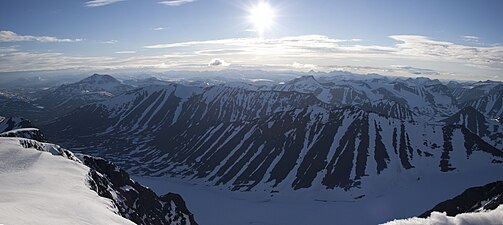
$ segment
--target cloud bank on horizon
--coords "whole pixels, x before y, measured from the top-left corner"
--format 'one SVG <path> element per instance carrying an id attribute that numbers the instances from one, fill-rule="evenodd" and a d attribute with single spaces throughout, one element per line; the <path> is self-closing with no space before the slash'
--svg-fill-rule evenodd
<path id="1" fill-rule="evenodd" d="M 246 15 L 246 6 L 238 7 L 220 2 L 208 5 L 208 1 L 184 0 L 159 0 L 152 2 L 121 0 L 89 0 L 80 5 L 66 4 L 65 9 L 82 12 L 81 27 L 52 26 L 53 18 L 47 18 L 49 27 L 34 27 L 21 23 L 10 23 L 5 19 L 11 14 L 0 16 L 0 72 L 71 70 L 79 71 L 86 70 L 142 69 L 147 70 L 189 70 L 248 69 L 309 71 L 313 70 L 320 71 L 343 70 L 359 74 L 371 73 L 402 76 L 424 76 L 443 79 L 482 79 L 503 80 L 503 45 L 493 41 L 503 37 L 503 31 L 491 31 L 491 37 L 483 37 L 474 32 L 475 22 L 463 30 L 456 30 L 451 36 L 428 29 L 419 28 L 406 32 L 390 22 L 384 23 L 383 28 L 397 31 L 379 32 L 366 36 L 355 29 L 355 36 L 341 35 L 331 29 L 305 29 L 308 25 L 316 28 L 316 24 L 297 22 L 297 26 L 288 28 L 297 32 L 274 33 L 279 27 L 264 37 L 257 37 L 247 31 L 254 28 L 242 18 L 237 18 L 234 27 L 228 25 L 230 19 L 225 13 L 229 7 L 235 11 L 232 15 L 241 14 Z M 150 9 L 149 15 L 169 21 L 133 19 L 121 22 L 122 17 L 117 13 L 124 9 L 144 7 Z M 20 7 L 14 3 L 3 3 L 2 12 L 9 9 L 14 12 Z M 145 26 L 141 32 L 129 32 L 129 26 Z M 304 13 L 309 14 L 310 10 L 323 16 L 321 8 L 307 8 Z M 280 7 L 285 1 L 274 5 L 285 12 L 292 8 Z M 330 7 L 329 3 L 319 3 L 318 7 Z M 305 16 L 300 13 L 288 19 Z M 495 9 L 503 5 L 495 2 Z M 44 7 L 40 5 L 40 11 L 46 11 Z M 160 4 L 169 7 L 154 7 Z M 216 15 L 207 15 L 214 10 Z M 330 27 L 332 22 L 326 21 Z"/>
<path id="2" fill-rule="evenodd" d="M 385 75 L 416 76 L 431 76 L 435 78 L 455 79 L 454 75 L 459 76 L 465 71 L 473 71 L 473 74 L 468 74 L 463 78 L 467 79 L 478 71 L 490 71 L 501 72 L 503 68 L 503 46 L 492 46 L 476 47 L 435 40 L 425 36 L 411 35 L 395 35 L 388 37 L 398 43 L 389 46 L 371 45 L 363 45 L 353 41 L 335 39 L 322 35 L 307 35 L 272 39 L 240 38 L 147 45 L 142 47 L 141 51 L 158 50 L 164 51 L 151 55 L 141 55 L 135 50 L 123 50 L 113 52 L 118 54 L 134 55 L 127 58 L 120 58 L 116 56 L 75 56 L 51 52 L 47 53 L 24 51 L 15 46 L 5 47 L 0 48 L 0 72 L 33 71 L 68 69 L 134 69 L 205 70 L 209 67 L 222 66 L 228 68 L 232 62 L 233 68 L 244 68 L 305 71 L 310 70 L 326 71 L 335 70 L 344 70 L 357 73 L 377 73 Z M 17 36 L 31 38 L 4 38 L 1 34 L 5 32 L 0 30 L 0 42 L 38 41 L 43 42 L 70 42 L 81 39 L 62 39 L 51 37 Z M 425 64 L 427 68 L 419 68 L 408 65 L 416 63 Z M 484 77 L 490 79 L 502 80 L 503 77 L 497 75 Z M 446 65 L 452 65 L 458 69 L 441 70 Z M 379 62 L 394 62 L 387 66 L 379 66 Z M 396 64 L 403 61 L 403 65 Z M 214 60 L 208 64 L 209 59 Z"/>

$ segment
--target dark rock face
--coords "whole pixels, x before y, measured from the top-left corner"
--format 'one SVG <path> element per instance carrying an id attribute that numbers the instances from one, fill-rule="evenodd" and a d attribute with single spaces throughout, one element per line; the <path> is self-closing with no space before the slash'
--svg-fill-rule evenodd
<path id="1" fill-rule="evenodd" d="M 21 117 L 12 117 L 8 118 L 4 118 L 0 123 L 0 137 L 17 137 L 31 139 L 43 142 L 47 141 L 44 135 L 39 129 L 32 127 L 34 127 L 30 121 Z"/>
<path id="2" fill-rule="evenodd" d="M 456 169 L 450 164 L 450 154 L 453 150 L 452 141 L 452 137 L 455 126 L 447 126 L 443 128 L 443 135 L 444 139 L 443 150 L 439 167 L 440 167 L 442 172 L 446 172 L 451 171 Z"/>
<path id="3" fill-rule="evenodd" d="M 2 120 L 0 120 L 0 133 L 22 128 L 32 128 L 34 127 L 32 123 L 28 120 L 24 118 L 15 116 L 13 117 L 5 118 Z"/>
<path id="4" fill-rule="evenodd" d="M 387 168 L 387 163 L 390 160 L 388 152 L 387 153 L 386 148 L 382 142 L 382 137 L 379 132 L 382 132 L 382 128 L 375 122 L 374 124 L 376 132 L 375 145 L 375 154 L 374 159 L 376 160 L 377 166 L 377 173 L 380 174 L 383 170 Z"/>
<path id="5" fill-rule="evenodd" d="M 173 224 L 186 225 L 197 225 L 192 214 L 187 208 L 183 199 L 177 194 L 169 193 L 159 197 L 150 189 L 139 184 L 131 179 L 127 173 L 110 162 L 100 158 L 83 155 L 80 157 L 85 165 L 91 168 L 89 175 L 90 176 L 89 183 L 91 189 L 97 192 L 101 196 L 112 200 L 117 207 L 120 214 L 124 217 L 138 224 L 153 225 Z"/>
<path id="6" fill-rule="evenodd" d="M 496 209 L 499 205 L 503 204 L 503 181 L 496 181 L 498 182 L 491 183 L 484 186 L 471 188 L 468 189 L 461 194 L 451 199 L 438 204 L 433 208 L 418 216 L 424 218 L 429 217 L 432 211 L 445 212 L 449 216 L 454 216 L 462 213 L 475 212 L 481 210 L 492 210 Z"/>
<path id="7" fill-rule="evenodd" d="M 31 139 L 36 140 L 42 142 L 46 142 L 46 139 L 44 135 L 40 130 L 35 128 L 30 128 L 32 129 L 18 129 L 9 131 L 2 133 L 0 133 L 0 137 L 15 137 Z"/>
<path id="8" fill-rule="evenodd" d="M 463 125 L 473 133 L 477 134 L 481 136 L 487 135 L 489 133 L 486 119 L 484 115 L 471 106 L 468 106 L 459 111 L 459 112 L 442 121 L 447 124 L 454 125 Z"/>

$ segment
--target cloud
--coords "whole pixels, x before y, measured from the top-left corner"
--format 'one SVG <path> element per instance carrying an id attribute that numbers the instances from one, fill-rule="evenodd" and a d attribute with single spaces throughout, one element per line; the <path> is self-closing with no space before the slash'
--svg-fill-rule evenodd
<path id="1" fill-rule="evenodd" d="M 123 0 L 92 0 L 84 3 L 84 6 L 87 7 L 99 7 L 111 4 L 118 2 L 125 1 Z"/>
<path id="2" fill-rule="evenodd" d="M 45 52 L 19 51 L 14 47 L 10 47 L 4 52 L 0 52 L 0 72 L 42 71 L 57 71 L 61 70 L 88 71 L 94 72 L 98 70 L 131 69 L 181 69 L 198 69 L 207 68 L 208 63 L 206 59 L 192 59 L 193 55 L 173 54 L 165 54 L 149 56 L 122 54 L 118 54 L 112 57 L 108 56 L 74 56 L 56 52 Z"/>
<path id="3" fill-rule="evenodd" d="M 101 42 L 103 44 L 115 44 L 119 42 L 116 40 L 110 40 Z"/>
<path id="4" fill-rule="evenodd" d="M 118 51 L 114 53 L 118 54 L 134 54 L 137 52 L 135 51 Z"/>
<path id="5" fill-rule="evenodd" d="M 414 75 L 440 75 L 441 73 L 437 71 L 429 69 L 413 67 L 411 66 L 393 65 L 391 65 L 391 69 L 392 68 L 395 70 L 399 70 L 407 72 Z"/>
<path id="6" fill-rule="evenodd" d="M 466 41 L 473 42 L 477 42 L 481 39 L 477 36 L 464 35 L 466 36 L 461 36 L 462 39 Z"/>
<path id="7" fill-rule="evenodd" d="M 315 70 L 319 67 L 317 65 L 311 64 L 304 64 L 296 62 L 295 61 L 292 65 L 292 66 L 294 69 L 303 70 Z"/>
<path id="8" fill-rule="evenodd" d="M 230 64 L 221 59 L 217 58 L 213 58 L 215 59 L 211 60 L 209 64 L 207 65 L 211 67 L 216 67 L 221 66 L 226 67 L 230 65 Z"/>
<path id="9" fill-rule="evenodd" d="M 177 6 L 193 2 L 197 1 L 195 0 L 167 0 L 158 2 L 159 4 L 163 4 L 169 6 Z"/>
<path id="10" fill-rule="evenodd" d="M 54 37 L 46 36 L 37 36 L 23 35 L 19 35 L 11 31 L 0 31 L 0 42 L 17 42 L 28 41 L 49 42 L 79 42 L 84 40 L 82 39 L 62 39 Z"/>
<path id="11" fill-rule="evenodd" d="M 72 65 L 76 68 L 145 68 L 187 70 L 207 70 L 211 67 L 218 68 L 230 65 L 221 58 L 232 59 L 232 68 L 249 68 L 279 71 L 306 70 L 326 71 L 337 69 L 361 74 L 374 73 L 386 75 L 409 76 L 425 76 L 443 79 L 490 79 L 503 80 L 503 46 L 499 45 L 485 46 L 471 46 L 444 41 L 438 41 L 426 36 L 412 35 L 394 35 L 389 37 L 397 42 L 387 45 L 371 45 L 358 42 L 358 39 L 337 39 L 322 35 L 305 35 L 277 38 L 235 38 L 154 44 L 145 46 L 141 54 L 135 54 L 131 51 L 119 51 L 110 59 L 95 60 L 91 58 L 74 57 L 62 54 L 46 57 L 46 53 L 24 52 L 9 52 L 13 49 L 0 50 L 0 72 L 45 68 L 67 68 Z M 207 59 L 213 59 L 209 64 Z"/>
<path id="12" fill-rule="evenodd" d="M 395 54 L 407 57 L 411 57 L 420 59 L 435 60 L 439 60 L 471 64 L 475 66 L 486 66 L 492 64 L 499 64 L 501 67 L 503 63 L 503 46 L 479 47 L 475 47 L 451 43 L 452 42 L 440 41 L 436 41 L 426 36 L 408 35 L 395 35 L 389 37 L 393 39 L 402 42 L 395 46 Z"/>
<path id="13" fill-rule="evenodd" d="M 3 53 L 7 53 L 14 52 L 18 51 L 18 47 L 17 49 L 18 46 L 10 46 L 6 47 L 0 47 L 0 54 Z"/>
<path id="14" fill-rule="evenodd" d="M 144 48 L 151 49 L 162 49 L 167 48 L 186 47 L 190 47 L 198 45 L 211 45 L 218 44 L 227 45 L 232 43 L 233 42 L 240 42 L 240 40 L 247 40 L 245 39 L 223 39 L 219 40 L 201 41 L 184 42 L 165 44 L 150 45 L 144 46 Z"/>
<path id="15" fill-rule="evenodd" d="M 144 48 L 151 49 L 155 49 L 176 48 L 180 51 L 192 51 L 203 55 L 226 53 L 255 56 L 259 55 L 267 57 L 274 56 L 284 58 L 296 58 L 313 57 L 327 59 L 352 57 L 357 58 L 377 58 L 400 59 L 411 59 L 423 61 L 428 61 L 457 63 L 479 67 L 494 67 L 495 65 L 499 68 L 503 67 L 503 46 L 476 47 L 457 44 L 444 41 L 437 41 L 425 36 L 411 35 L 394 35 L 389 37 L 399 42 L 391 46 L 375 45 L 348 44 L 340 45 L 341 42 L 346 42 L 349 40 L 333 39 L 323 35 L 306 35 L 272 39 L 238 38 L 184 42 L 152 45 L 144 46 Z M 348 39 L 353 42 L 360 39 Z"/>
<path id="16" fill-rule="evenodd" d="M 96 68 L 110 64 L 111 57 L 85 57 L 67 56 L 61 53 L 44 53 L 34 52 L 14 51 L 0 54 L 0 72 L 30 71 L 56 70 L 90 68 L 89 67 Z"/>
<path id="17" fill-rule="evenodd" d="M 244 38 L 236 38 L 215 40 L 199 41 L 183 42 L 143 46 L 144 48 L 151 49 L 180 48 L 178 49 L 197 49 L 197 52 L 207 54 L 217 51 L 226 52 L 240 52 L 242 56 L 243 54 L 256 55 L 265 55 L 269 56 L 276 55 L 282 57 L 303 57 L 307 56 L 320 57 L 329 55 L 332 56 L 342 57 L 346 55 L 353 54 L 365 55 L 366 54 L 383 54 L 394 50 L 393 48 L 381 46 L 345 45 L 344 46 L 338 45 L 342 42 L 346 42 L 349 40 L 333 39 L 323 35 L 306 35 L 302 36 L 298 36 L 270 39 Z M 361 39 L 350 39 L 350 41 L 356 41 Z"/>
<path id="18" fill-rule="evenodd" d="M 247 51 L 243 49 L 244 50 L 238 49 L 227 49 L 229 50 L 223 49 L 213 49 L 211 50 L 206 50 L 196 51 L 195 53 L 198 55 L 212 56 L 227 55 L 232 55 L 243 54 L 247 53 Z"/>
<path id="19" fill-rule="evenodd" d="M 155 28 L 152 30 L 159 31 L 166 29 L 163 27 L 156 27 L 158 28 Z"/>

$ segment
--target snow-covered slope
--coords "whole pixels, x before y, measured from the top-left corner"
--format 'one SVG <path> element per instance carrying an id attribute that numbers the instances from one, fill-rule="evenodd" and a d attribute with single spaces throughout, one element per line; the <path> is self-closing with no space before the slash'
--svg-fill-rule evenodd
<path id="1" fill-rule="evenodd" d="M 299 78 L 287 83 L 278 85 L 273 88 L 274 90 L 289 91 L 296 91 L 306 93 L 312 93 L 325 102 L 341 106 L 350 105 L 365 105 L 368 107 L 376 107 L 381 108 L 388 104 L 395 105 L 397 104 L 423 119 L 430 120 L 432 116 L 440 117 L 448 115 L 457 110 L 456 101 L 454 97 L 450 93 L 448 88 L 437 80 L 430 80 L 426 78 L 410 79 L 405 80 L 399 79 L 391 81 L 385 78 L 368 80 L 351 80 L 321 79 L 322 83 L 311 76 Z"/>
<path id="2" fill-rule="evenodd" d="M 500 205 L 497 209 L 489 211 L 476 212 L 470 213 L 465 213 L 454 216 L 447 216 L 445 213 L 433 212 L 431 216 L 427 218 L 419 218 L 415 217 L 409 219 L 397 220 L 386 223 L 383 225 L 499 225 L 503 224 L 503 205 Z"/>
<path id="3" fill-rule="evenodd" d="M 144 87 L 156 85 L 169 85 L 170 83 L 170 82 L 158 79 L 159 78 L 153 77 L 149 77 L 151 78 L 141 79 L 135 79 L 125 80 L 124 83 L 125 84 L 135 87 Z"/>
<path id="4" fill-rule="evenodd" d="M 87 186 L 89 168 L 80 163 L 43 151 L 20 144 L 24 142 L 29 143 L 31 140 L 15 138 L 0 138 L 0 213 L 1 223 L 8 224 L 126 224 L 135 224 L 120 216 L 111 200 L 101 197 Z M 50 145 L 41 145 L 46 150 L 52 150 Z"/>
<path id="5" fill-rule="evenodd" d="M 493 225 L 498 225 L 503 224 L 503 181 L 494 182 L 481 187 L 470 188 L 454 198 L 440 203 L 430 210 L 419 216 L 423 218 L 416 217 L 407 219 L 397 220 L 390 222 L 384 224 L 389 225 L 421 225 L 425 224 L 438 225 L 472 225 L 476 224 Z"/>
<path id="6" fill-rule="evenodd" d="M 126 172 L 107 160 L 80 154 L 76 155 L 60 146 L 20 137 L 34 138 L 26 134 L 27 132 L 43 134 L 37 128 L 22 128 L 5 132 L 0 134 L 0 178 L 2 182 L 0 186 L 0 217 L 2 223 L 11 224 L 165 224 L 188 225 L 197 224 L 192 214 L 187 208 L 181 196 L 171 193 L 159 197 L 151 190 L 130 179 Z"/>

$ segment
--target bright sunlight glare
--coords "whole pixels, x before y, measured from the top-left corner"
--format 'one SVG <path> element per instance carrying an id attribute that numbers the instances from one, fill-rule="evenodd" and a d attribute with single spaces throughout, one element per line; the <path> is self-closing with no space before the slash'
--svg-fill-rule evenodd
<path id="1" fill-rule="evenodd" d="M 249 11 L 250 14 L 249 17 L 250 22 L 253 24 L 254 28 L 258 34 L 261 38 L 263 37 L 265 30 L 270 29 L 274 22 L 275 13 L 270 4 L 264 1 L 260 1 L 257 5 L 253 6 Z"/>

